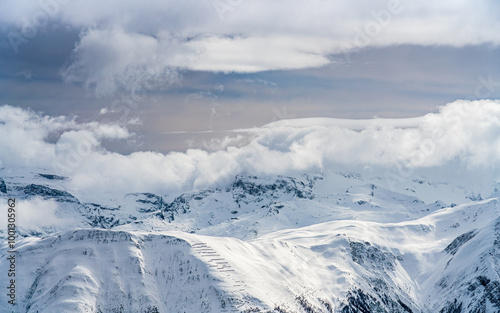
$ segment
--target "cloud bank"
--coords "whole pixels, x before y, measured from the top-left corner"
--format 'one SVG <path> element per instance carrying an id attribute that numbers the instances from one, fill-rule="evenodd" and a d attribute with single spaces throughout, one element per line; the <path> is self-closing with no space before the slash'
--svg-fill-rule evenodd
<path id="1" fill-rule="evenodd" d="M 96 1 L 40 0 L 0 1 L 0 12 L 10 12 L 0 16 L 0 25 L 14 29 L 8 34 L 11 47 L 18 49 L 50 24 L 60 24 L 82 31 L 70 61 L 62 73 L 68 82 L 80 82 L 95 89 L 98 95 L 110 94 L 121 88 L 134 90 L 146 82 L 162 87 L 176 81 L 177 71 L 192 70 L 247 73 L 272 70 L 285 70 L 318 67 L 334 62 L 347 62 L 351 52 L 364 48 L 407 44 L 414 45 L 443 45 L 456 47 L 484 44 L 499 45 L 500 35 L 496 30 L 500 28 L 499 4 L 494 0 L 422 2 L 403 0 L 351 1 L 333 1 L 313 0 L 306 3 L 298 0 L 279 1 L 259 0 L 216 0 L 196 1 L 152 0 L 146 5 L 139 1 L 123 0 Z"/>
<path id="2" fill-rule="evenodd" d="M 30 199 L 18 200 L 16 204 L 18 211 L 18 222 L 28 226 L 30 230 L 34 231 L 43 232 L 43 229 L 52 228 L 56 229 L 68 225 L 72 222 L 70 219 L 58 216 L 58 204 L 53 200 L 45 200 L 39 197 L 37 197 Z M 2 230 L 7 229 L 7 220 L 2 218 L 1 223 Z"/>
<path id="3" fill-rule="evenodd" d="M 497 176 L 500 160 L 500 101 L 487 100 L 473 101 L 460 100 L 441 107 L 439 112 L 407 120 L 377 119 L 351 122 L 333 119 L 314 119 L 283 120 L 258 128 L 236 132 L 235 137 L 243 133 L 252 138 L 249 144 L 241 147 L 225 146 L 213 152 L 196 149 L 166 154 L 145 151 L 124 155 L 108 151 L 101 145 L 104 139 L 120 140 L 134 136 L 122 126 L 95 122 L 82 125 L 65 117 L 50 117 L 8 106 L 0 106 L 0 162 L 5 169 L 24 168 L 42 168 L 55 174 L 69 177 L 70 186 L 77 195 L 100 193 L 105 194 L 135 192 L 153 192 L 161 194 L 207 187 L 222 183 L 242 172 L 261 174 L 280 174 L 284 175 L 307 171 L 319 171 L 345 165 L 360 169 L 373 166 L 389 169 L 408 168 L 430 168 L 454 163 L 452 171 L 483 169 Z"/>

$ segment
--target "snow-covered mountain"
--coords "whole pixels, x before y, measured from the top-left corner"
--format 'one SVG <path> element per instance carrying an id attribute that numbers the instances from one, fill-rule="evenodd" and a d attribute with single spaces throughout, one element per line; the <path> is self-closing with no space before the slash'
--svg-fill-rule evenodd
<path id="1" fill-rule="evenodd" d="M 20 312 L 395 312 L 500 312 L 500 215 L 499 194 L 494 183 L 478 192 L 465 182 L 450 183 L 416 174 L 404 182 L 388 183 L 383 174 L 347 171 L 313 172 L 292 176 L 239 174 L 225 184 L 213 188 L 173 194 L 131 193 L 98 198 L 90 202 L 69 184 L 68 178 L 41 171 L 1 171 L 0 193 L 17 199 L 19 211 L 17 257 L 17 305 Z M 6 273 L 8 266 L 5 226 L 1 228 L 2 254 L 0 261 L 0 273 Z M 50 208 L 35 219 L 37 207 Z M 2 306 L 1 312 L 10 312 L 10 307 Z"/>

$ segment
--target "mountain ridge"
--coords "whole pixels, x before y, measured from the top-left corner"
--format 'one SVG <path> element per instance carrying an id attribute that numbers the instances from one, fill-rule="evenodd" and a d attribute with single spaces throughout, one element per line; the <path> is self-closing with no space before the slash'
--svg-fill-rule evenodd
<path id="1" fill-rule="evenodd" d="M 72 223 L 40 227 L 19 224 L 19 269 L 23 274 L 18 286 L 18 303 L 28 312 L 294 312 L 495 312 L 499 310 L 500 211 L 498 197 L 470 199 L 471 191 L 453 184 L 435 183 L 425 178 L 416 179 L 398 188 L 406 193 L 386 189 L 378 176 L 339 172 L 327 175 L 273 176 L 237 175 L 226 187 L 160 196 L 150 193 L 127 193 L 111 207 L 109 203 L 83 203 L 64 187 L 68 180 L 26 175 L 22 178 L 4 177 L 7 195 L 15 197 L 27 205 L 32 201 L 45 201 L 55 204 L 55 215 Z M 419 199 L 419 191 L 430 188 L 449 193 L 456 203 L 426 202 Z M 7 249 L 3 239 L 0 270 L 5 271 Z"/>

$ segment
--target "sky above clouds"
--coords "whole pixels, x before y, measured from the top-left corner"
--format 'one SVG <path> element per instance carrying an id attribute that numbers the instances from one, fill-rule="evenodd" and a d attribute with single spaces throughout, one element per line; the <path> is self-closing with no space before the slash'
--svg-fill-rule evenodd
<path id="1" fill-rule="evenodd" d="M 260 126 L 279 119 L 320 116 L 342 118 L 401 117 L 418 116 L 437 111 L 437 107 L 458 99 L 492 99 L 500 96 L 500 69 L 499 54 L 500 4 L 496 1 L 360 1 L 236 0 L 136 1 L 24 0 L 14 1 L 2 0 L 0 4 L 0 103 L 47 113 L 51 116 L 65 115 L 79 123 L 118 123 L 136 136 L 125 143 L 104 142 L 108 149 L 124 153 L 143 150 L 166 152 L 183 151 L 190 147 L 213 149 L 233 129 Z"/>

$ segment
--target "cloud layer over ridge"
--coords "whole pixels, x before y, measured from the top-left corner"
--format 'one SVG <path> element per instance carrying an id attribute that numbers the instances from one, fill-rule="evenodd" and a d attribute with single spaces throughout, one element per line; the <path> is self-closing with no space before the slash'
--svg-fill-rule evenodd
<path id="1" fill-rule="evenodd" d="M 378 166 L 390 169 L 405 168 L 422 168 L 445 165 L 452 161 L 459 165 L 454 171 L 473 169 L 486 169 L 494 173 L 498 167 L 500 158 L 500 101 L 483 100 L 479 101 L 464 101 L 460 100 L 441 107 L 439 113 L 431 114 L 409 120 L 395 120 L 379 119 L 356 121 L 356 127 L 350 127 L 348 121 L 329 119 L 284 120 L 259 128 L 247 130 L 243 133 L 253 138 L 249 144 L 241 147 L 221 146 L 219 150 L 212 152 L 197 149 L 167 154 L 145 151 L 124 155 L 108 151 L 102 145 L 103 140 L 124 140 L 133 136 L 125 127 L 114 124 L 94 123 L 80 124 L 66 117 L 51 117 L 9 106 L 0 106 L 0 162 L 4 169 L 27 168 L 39 168 L 49 172 L 70 177 L 70 186 L 79 192 L 156 192 L 160 194 L 168 192 L 201 188 L 222 182 L 241 172 L 268 174 L 288 174 L 307 171 L 320 171 L 334 164 L 358 167 Z"/>

